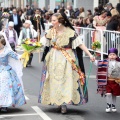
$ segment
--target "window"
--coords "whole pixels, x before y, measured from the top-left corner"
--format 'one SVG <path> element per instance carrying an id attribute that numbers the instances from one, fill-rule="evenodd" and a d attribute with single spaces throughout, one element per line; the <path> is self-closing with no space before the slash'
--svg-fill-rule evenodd
<path id="1" fill-rule="evenodd" d="M 108 0 L 99 0 L 99 4 L 104 5 L 105 5 L 110 1 Z"/>

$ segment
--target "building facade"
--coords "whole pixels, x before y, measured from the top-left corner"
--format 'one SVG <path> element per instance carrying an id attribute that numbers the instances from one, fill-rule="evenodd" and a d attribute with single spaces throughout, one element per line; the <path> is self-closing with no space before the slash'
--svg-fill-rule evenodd
<path id="1" fill-rule="evenodd" d="M 38 8 L 47 7 L 45 8 L 53 10 L 56 6 L 58 6 L 65 5 L 63 6 L 71 5 L 74 7 L 72 8 L 77 8 L 84 7 L 86 11 L 88 9 L 94 10 L 93 9 L 93 8 L 98 6 L 100 4 L 106 4 L 107 2 L 111 2 L 113 5 L 114 7 L 118 2 L 119 4 L 120 0 L 0 0 L 1 6 L 4 7 L 10 7 L 11 5 L 15 5 L 14 6 L 23 8 L 27 5 L 30 5 L 36 7 L 34 8 L 40 7 Z"/>

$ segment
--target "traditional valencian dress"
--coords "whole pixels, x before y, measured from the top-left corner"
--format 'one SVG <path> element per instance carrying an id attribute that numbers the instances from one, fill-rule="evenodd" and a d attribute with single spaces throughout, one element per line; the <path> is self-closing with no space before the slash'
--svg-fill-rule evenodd
<path id="1" fill-rule="evenodd" d="M 43 104 L 52 105 L 61 105 L 65 104 L 73 105 L 84 104 L 88 102 L 88 96 L 85 79 L 84 80 L 84 85 L 81 81 L 80 78 L 82 75 L 83 74 L 78 74 L 78 72 L 74 70 L 73 66 L 70 61 L 71 58 L 78 66 L 78 60 L 76 52 L 76 47 L 77 47 L 82 44 L 82 39 L 81 41 L 80 37 L 75 35 L 75 31 L 71 29 L 68 27 L 67 26 L 65 30 L 62 35 L 57 35 L 55 44 L 54 45 L 53 33 L 53 29 L 48 30 L 46 33 L 46 38 L 43 43 L 46 46 L 50 46 L 51 48 L 47 55 L 45 59 L 45 65 L 43 68 L 42 75 L 40 83 L 40 92 L 39 99 L 38 101 Z"/>
<path id="2" fill-rule="evenodd" d="M 9 60 L 11 57 L 11 59 L 15 59 L 16 61 L 20 58 L 19 57 L 16 53 L 11 50 L 9 50 L 5 47 L 3 52 L 1 53 L 0 54 L 0 107 L 20 106 L 26 103 L 24 95 L 23 86 L 19 76 L 20 76 L 19 70 L 17 75 L 16 71 L 12 68 L 12 67 Z M 16 66 L 15 62 L 14 65 L 15 66 Z M 20 69 L 19 67 L 18 69 Z"/>

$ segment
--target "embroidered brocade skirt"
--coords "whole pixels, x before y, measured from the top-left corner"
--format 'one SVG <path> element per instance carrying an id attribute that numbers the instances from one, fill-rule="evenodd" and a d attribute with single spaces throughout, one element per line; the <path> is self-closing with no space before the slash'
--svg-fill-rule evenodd
<path id="1" fill-rule="evenodd" d="M 46 62 L 44 67 L 43 68 L 42 75 L 40 83 L 40 92 L 38 102 L 43 103 L 41 104 L 52 105 L 61 105 L 66 104 L 75 105 L 87 103 L 88 99 L 88 95 L 86 86 L 86 82 L 84 86 L 81 86 L 80 82 L 79 81 L 79 76 L 77 72 L 73 70 L 70 62 L 68 62 L 62 53 L 62 52 L 53 48 L 52 48 L 50 52 L 47 54 L 46 58 Z M 73 53 L 72 49 L 68 49 L 67 52 L 71 55 L 74 60 L 76 59 L 74 52 Z"/>
<path id="2" fill-rule="evenodd" d="M 7 107 L 14 106 L 12 107 L 20 106 L 26 104 L 26 102 L 24 94 L 21 83 L 20 82 L 15 71 L 11 69 L 9 70 L 4 70 L 0 71 L 0 107 Z"/>

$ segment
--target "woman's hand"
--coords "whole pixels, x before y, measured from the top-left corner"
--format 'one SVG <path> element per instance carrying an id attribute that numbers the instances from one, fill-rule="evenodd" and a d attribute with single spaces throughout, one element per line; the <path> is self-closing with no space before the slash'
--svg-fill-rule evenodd
<path id="1" fill-rule="evenodd" d="M 92 55 L 90 55 L 90 59 L 93 63 L 95 61 L 95 57 Z"/>

